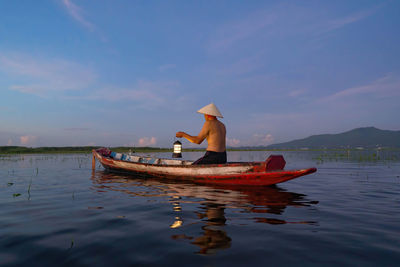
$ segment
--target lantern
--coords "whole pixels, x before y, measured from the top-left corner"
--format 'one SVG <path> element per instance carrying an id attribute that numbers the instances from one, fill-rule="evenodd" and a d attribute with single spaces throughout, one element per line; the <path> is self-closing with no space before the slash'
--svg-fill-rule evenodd
<path id="1" fill-rule="evenodd" d="M 182 156 L 182 143 L 178 140 L 174 142 L 173 147 L 173 152 L 172 157 L 175 158 L 181 158 Z"/>

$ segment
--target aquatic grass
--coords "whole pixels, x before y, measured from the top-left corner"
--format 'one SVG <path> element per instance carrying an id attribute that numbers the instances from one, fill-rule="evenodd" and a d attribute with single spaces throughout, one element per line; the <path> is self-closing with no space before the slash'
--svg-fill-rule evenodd
<path id="1" fill-rule="evenodd" d="M 355 150 L 333 151 L 328 150 L 318 155 L 313 157 L 312 159 L 316 160 L 318 164 L 322 164 L 326 161 L 345 161 L 363 163 L 370 163 L 383 162 L 387 163 L 394 162 L 398 161 L 398 155 L 395 154 L 399 152 L 396 150 Z"/>
<path id="2" fill-rule="evenodd" d="M 31 196 L 30 192 L 32 183 L 32 176 L 28 187 L 27 194 L 28 192 L 28 200 L 30 200 Z"/>
<path id="3" fill-rule="evenodd" d="M 81 168 L 82 168 L 82 166 L 86 164 L 89 158 L 90 157 L 78 157 L 76 158 L 78 162 L 78 167 Z"/>

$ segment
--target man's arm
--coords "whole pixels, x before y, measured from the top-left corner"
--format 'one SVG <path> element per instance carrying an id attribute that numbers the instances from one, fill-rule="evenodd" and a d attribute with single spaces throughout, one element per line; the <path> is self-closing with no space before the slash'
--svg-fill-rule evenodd
<path id="1" fill-rule="evenodd" d="M 201 144 L 208 135 L 209 131 L 209 123 L 206 121 L 203 126 L 202 130 L 200 132 L 197 136 L 192 136 L 184 132 L 178 132 L 176 133 L 176 137 L 180 138 L 183 137 L 190 141 L 190 142 L 198 144 Z"/>

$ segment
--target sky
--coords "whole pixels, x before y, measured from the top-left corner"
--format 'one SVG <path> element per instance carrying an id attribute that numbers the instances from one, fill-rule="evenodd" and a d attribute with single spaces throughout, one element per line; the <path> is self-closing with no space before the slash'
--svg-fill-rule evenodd
<path id="1" fill-rule="evenodd" d="M 220 120 L 227 126 L 227 146 L 261 146 L 304 138 L 314 134 L 341 133 L 355 128 L 372 126 L 387 130 L 400 130 L 400 1 L 393 0 L 383 1 L 358 0 L 260 1 L 217 0 L 213 1 L 53 0 L 0 0 L 0 146 L 12 145 L 33 147 L 46 146 L 139 146 L 172 147 L 176 131 L 184 131 L 192 135 L 198 135 L 205 118 L 195 111 L 210 103 L 215 103 L 225 118 Z M 183 140 L 183 147 L 200 147 Z"/>

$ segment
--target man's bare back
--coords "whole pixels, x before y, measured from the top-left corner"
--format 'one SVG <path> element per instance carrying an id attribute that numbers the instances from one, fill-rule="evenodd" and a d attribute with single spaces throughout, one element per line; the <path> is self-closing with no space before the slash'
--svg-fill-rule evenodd
<path id="1" fill-rule="evenodd" d="M 226 151 L 226 129 L 224 124 L 215 118 L 214 120 L 208 120 L 204 123 L 202 131 L 204 130 L 207 134 L 206 138 L 208 143 L 207 150 L 207 151 L 222 152 Z"/>

